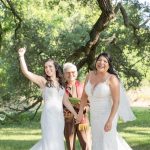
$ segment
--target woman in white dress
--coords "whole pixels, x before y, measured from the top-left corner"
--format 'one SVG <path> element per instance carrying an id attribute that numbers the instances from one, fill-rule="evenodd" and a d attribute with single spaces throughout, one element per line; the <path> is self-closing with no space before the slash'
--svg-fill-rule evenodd
<path id="1" fill-rule="evenodd" d="M 80 109 L 77 119 L 77 122 L 80 122 L 82 118 L 83 114 L 83 109 L 87 102 L 87 98 L 90 102 L 90 113 L 92 136 L 92 150 L 131 150 L 131 149 L 125 141 L 118 135 L 117 130 L 117 124 L 119 113 L 120 98 L 121 100 L 120 93 L 120 89 L 121 85 L 117 75 L 114 70 L 111 63 L 111 59 L 109 55 L 106 53 L 102 53 L 96 58 L 95 70 L 90 72 L 87 76 L 83 93 L 81 100 Z M 123 119 L 126 121 L 135 119 L 135 118 L 129 106 L 122 106 L 125 107 L 121 109 L 126 109 L 125 113 L 123 114 L 125 115 Z"/>
<path id="2" fill-rule="evenodd" d="M 69 101 L 64 89 L 63 84 L 63 77 L 60 66 L 57 63 L 50 59 L 46 62 L 45 61 L 44 69 L 45 73 L 45 77 L 40 76 L 30 72 L 27 67 L 24 57 L 26 50 L 25 48 L 20 48 L 18 52 L 19 54 L 20 63 L 21 69 L 24 75 L 30 80 L 36 84 L 41 88 L 43 96 L 44 104 L 44 105 L 41 117 L 42 138 L 39 142 L 32 147 L 31 150 L 64 150 L 64 122 L 63 107 L 63 103 L 74 115 L 75 118 L 77 115 L 75 111 Z"/>

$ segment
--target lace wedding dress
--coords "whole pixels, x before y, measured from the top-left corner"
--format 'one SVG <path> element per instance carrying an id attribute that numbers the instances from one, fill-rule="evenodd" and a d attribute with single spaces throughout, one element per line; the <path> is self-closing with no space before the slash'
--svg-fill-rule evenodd
<path id="1" fill-rule="evenodd" d="M 43 93 L 44 105 L 41 117 L 41 123 L 42 135 L 42 139 L 29 150 L 64 150 L 64 119 L 63 110 L 63 106 L 62 102 L 65 90 L 60 88 L 58 89 L 54 87 L 46 87 L 43 89 Z"/>
<path id="2" fill-rule="evenodd" d="M 118 111 L 113 121 L 111 131 L 107 132 L 104 131 L 104 127 L 107 120 L 109 116 L 111 109 L 112 105 L 111 92 L 108 84 L 107 81 L 105 81 L 96 85 L 93 89 L 93 87 L 90 82 L 91 81 L 88 81 L 85 87 L 85 91 L 88 96 L 88 100 L 90 101 L 90 115 L 92 135 L 92 150 L 132 150 L 122 137 L 118 135 L 117 131 Z M 131 119 L 132 118 L 128 119 L 131 120 Z"/>

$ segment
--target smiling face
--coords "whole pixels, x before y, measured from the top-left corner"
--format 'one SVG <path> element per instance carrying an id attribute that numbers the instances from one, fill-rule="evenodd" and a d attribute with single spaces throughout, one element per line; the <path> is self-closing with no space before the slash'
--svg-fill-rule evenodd
<path id="1" fill-rule="evenodd" d="M 96 70 L 99 72 L 107 72 L 109 68 L 109 64 L 107 59 L 103 56 L 101 56 L 97 59 L 96 64 Z"/>
<path id="2" fill-rule="evenodd" d="M 77 78 L 77 70 L 75 68 L 71 67 L 66 69 L 65 68 L 64 74 L 65 80 L 68 82 L 75 81 Z"/>
<path id="3" fill-rule="evenodd" d="M 46 75 L 50 77 L 55 76 L 56 76 L 56 69 L 54 65 L 54 62 L 52 61 L 47 61 L 44 66 L 45 71 Z"/>

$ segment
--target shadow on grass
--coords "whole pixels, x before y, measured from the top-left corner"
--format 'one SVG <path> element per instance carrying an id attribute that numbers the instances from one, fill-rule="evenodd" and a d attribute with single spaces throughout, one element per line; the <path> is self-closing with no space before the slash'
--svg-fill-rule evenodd
<path id="1" fill-rule="evenodd" d="M 0 128 L 7 128 L 5 129 L 10 128 L 14 129 L 16 128 L 25 129 L 23 128 L 34 129 L 39 129 L 41 127 L 40 122 L 41 121 L 31 121 L 33 122 L 29 121 L 25 121 L 25 123 L 23 120 L 21 124 L 16 123 L 6 124 L 0 124 Z"/>
<path id="2" fill-rule="evenodd" d="M 150 112 L 150 108 L 133 108 L 134 113 L 136 117 L 136 120 L 129 122 L 126 123 L 122 122 L 119 121 L 119 128 L 123 128 L 122 129 L 130 127 L 138 127 L 145 128 L 149 128 L 150 122 L 149 118 Z"/>
<path id="3" fill-rule="evenodd" d="M 0 150 L 28 150 L 38 141 L 36 140 L 24 140 L 26 141 L 22 140 L 0 140 Z"/>
<path id="4" fill-rule="evenodd" d="M 132 134 L 135 134 L 138 136 L 136 137 L 133 136 L 134 140 L 130 141 L 129 139 L 129 143 L 131 143 L 133 150 L 150 150 L 150 148 L 149 139 L 145 140 L 146 139 L 139 141 L 139 137 L 140 137 L 144 136 L 149 137 L 149 126 L 150 122 L 149 117 L 150 112 L 149 108 L 133 108 L 134 111 L 137 118 L 136 120 L 131 122 L 125 123 L 119 121 L 118 127 L 118 131 L 124 132 L 126 134 L 131 134 L 130 136 L 132 137 Z M 5 133 L 6 136 L 13 135 L 21 135 L 23 138 L 23 135 L 40 135 L 39 130 L 41 131 L 40 122 L 40 114 L 38 114 L 38 116 L 32 121 L 30 121 L 26 119 L 28 117 L 24 116 L 24 117 L 20 124 L 15 123 L 15 124 L 8 123 L 3 125 L 0 125 L 0 128 L 2 128 L 2 133 Z M 0 150 L 28 150 L 38 141 L 36 140 L 25 140 L 18 139 L 20 140 L 0 140 Z M 77 146 L 76 150 L 80 150 L 79 142 L 77 142 Z M 32 132 L 31 133 L 32 130 L 36 130 Z"/>
<path id="5" fill-rule="evenodd" d="M 125 123 L 121 121 L 119 121 L 118 128 L 119 133 L 120 131 L 124 133 L 124 134 L 128 134 L 125 139 L 129 139 L 127 137 L 131 137 L 132 138 L 131 142 L 130 139 L 129 142 L 132 146 L 133 150 L 150 150 L 150 146 L 149 142 L 150 138 L 149 134 L 150 134 L 149 130 L 150 120 L 149 121 L 150 108 L 133 108 L 134 114 L 135 112 L 136 120 L 129 122 Z"/>
<path id="6" fill-rule="evenodd" d="M 38 140 L 24 140 L 26 141 L 22 140 L 0 140 L 0 150 L 29 150 L 32 146 L 38 142 Z M 76 150 L 81 150 L 78 140 L 76 142 Z M 67 150 L 66 145 L 66 143 L 65 146 L 65 150 Z M 65 141 L 63 142 L 65 143 Z"/>
<path id="7" fill-rule="evenodd" d="M 144 144 L 140 144 L 135 146 L 132 146 L 132 149 L 135 150 L 150 150 L 150 144 L 148 143 Z"/>

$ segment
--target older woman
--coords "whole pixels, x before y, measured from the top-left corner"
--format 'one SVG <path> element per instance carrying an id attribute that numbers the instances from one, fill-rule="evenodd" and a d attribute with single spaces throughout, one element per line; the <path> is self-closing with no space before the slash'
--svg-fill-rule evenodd
<path id="1" fill-rule="evenodd" d="M 90 137 L 90 131 L 88 127 L 89 125 L 88 113 L 89 107 L 87 104 L 84 108 L 84 114 L 82 123 L 78 124 L 75 124 L 75 122 L 71 113 L 66 110 L 64 111 L 65 115 L 65 132 L 64 130 L 66 140 L 67 148 L 69 150 L 75 150 L 75 146 L 76 136 L 77 134 L 82 150 L 90 150 L 90 142 L 91 144 Z M 66 92 L 69 97 L 77 98 L 80 99 L 82 94 L 83 89 L 84 85 L 77 80 L 77 75 L 78 75 L 76 66 L 74 64 L 70 63 L 65 63 L 63 69 L 64 75 L 66 82 Z M 79 104 L 73 104 L 74 108 L 76 111 L 77 113 L 79 110 Z"/>

